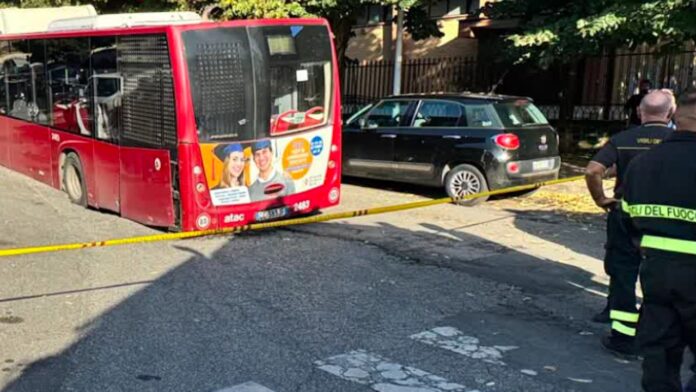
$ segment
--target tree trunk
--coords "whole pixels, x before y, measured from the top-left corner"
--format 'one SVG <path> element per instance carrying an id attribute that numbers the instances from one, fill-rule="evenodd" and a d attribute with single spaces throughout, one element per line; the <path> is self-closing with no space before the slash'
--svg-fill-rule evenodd
<path id="1" fill-rule="evenodd" d="M 330 23 L 332 27 L 335 38 L 336 55 L 339 63 L 339 75 L 343 81 L 343 74 L 346 63 L 346 54 L 349 42 L 352 35 L 352 27 L 353 25 L 350 21 L 350 17 L 337 20 L 331 20 Z"/>
<path id="2" fill-rule="evenodd" d="M 565 76 L 565 81 L 562 92 L 562 96 L 560 101 L 559 120 L 558 124 L 560 140 L 560 151 L 567 153 L 573 151 L 575 145 L 573 128 L 572 124 L 575 101 L 578 67 L 578 63 L 574 61 L 561 67 Z"/>

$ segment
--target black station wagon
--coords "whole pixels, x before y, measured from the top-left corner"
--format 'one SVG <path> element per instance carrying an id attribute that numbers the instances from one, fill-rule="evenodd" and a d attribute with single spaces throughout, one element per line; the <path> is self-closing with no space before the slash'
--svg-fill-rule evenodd
<path id="1" fill-rule="evenodd" d="M 362 177 L 412 183 L 445 188 L 449 196 L 454 197 L 557 178 L 561 162 L 558 150 L 558 136 L 539 109 L 527 98 L 496 95 L 465 94 L 405 95 L 389 97 L 363 108 L 347 120 L 343 128 L 343 171 L 346 176 Z M 485 198 L 461 202 L 467 205 L 480 204 Z"/>

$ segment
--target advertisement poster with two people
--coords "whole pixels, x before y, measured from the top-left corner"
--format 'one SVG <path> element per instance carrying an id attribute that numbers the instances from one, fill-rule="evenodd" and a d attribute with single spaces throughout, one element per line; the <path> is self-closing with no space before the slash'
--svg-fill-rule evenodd
<path id="1" fill-rule="evenodd" d="M 224 205 L 243 204 L 278 197 L 285 196 L 295 193 L 295 185 L 290 175 L 279 169 L 276 164 L 274 149 L 271 140 L 258 140 L 246 148 L 241 143 L 219 144 L 214 149 L 214 154 L 223 163 L 219 183 L 211 189 L 211 193 L 214 205 Z M 255 179 L 250 182 L 251 172 L 256 172 Z M 249 166 L 253 163 L 255 171 Z M 276 185 L 269 189 L 270 184 Z M 276 190 L 273 193 L 268 190 Z M 251 149 L 250 158 L 248 153 Z"/>

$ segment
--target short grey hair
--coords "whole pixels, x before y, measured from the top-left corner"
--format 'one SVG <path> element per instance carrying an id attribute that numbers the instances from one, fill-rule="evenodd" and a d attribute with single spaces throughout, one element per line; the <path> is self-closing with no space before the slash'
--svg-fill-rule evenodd
<path id="1" fill-rule="evenodd" d="M 674 108 L 674 99 L 672 93 L 662 90 L 653 90 L 643 98 L 640 104 L 640 110 L 642 115 L 665 117 L 667 117 Z"/>

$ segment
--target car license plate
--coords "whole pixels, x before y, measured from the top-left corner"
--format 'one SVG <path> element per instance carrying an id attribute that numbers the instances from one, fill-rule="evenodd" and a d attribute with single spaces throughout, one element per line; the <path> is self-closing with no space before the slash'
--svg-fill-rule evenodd
<path id="1" fill-rule="evenodd" d="M 281 207 L 277 208 L 263 211 L 258 211 L 255 215 L 255 221 L 264 221 L 276 219 L 284 217 L 289 214 L 289 207 Z"/>
<path id="2" fill-rule="evenodd" d="M 546 170 L 552 169 L 553 165 L 553 160 L 549 159 L 544 159 L 546 160 L 541 160 L 533 161 L 532 163 L 532 167 L 533 171 L 537 171 Z"/>

